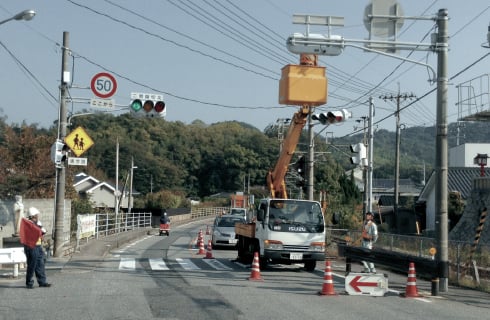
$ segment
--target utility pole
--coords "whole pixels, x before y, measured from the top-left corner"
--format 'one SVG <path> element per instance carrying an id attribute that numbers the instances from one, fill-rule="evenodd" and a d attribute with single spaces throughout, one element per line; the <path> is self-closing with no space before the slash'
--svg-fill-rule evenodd
<path id="1" fill-rule="evenodd" d="M 367 210 L 372 213 L 372 200 L 373 178 L 373 161 L 374 149 L 373 128 L 374 106 L 372 97 L 370 97 L 369 102 L 369 107 L 368 130 L 368 141 L 369 139 L 367 152 L 368 160 L 368 170 L 367 174 L 368 186 L 368 205 Z"/>
<path id="2" fill-rule="evenodd" d="M 367 212 L 369 211 L 368 206 L 368 197 L 369 199 L 368 190 L 368 182 L 367 167 L 363 165 L 362 164 L 362 160 L 361 158 L 361 163 L 359 167 L 360 167 L 362 171 L 363 191 L 363 219 L 364 221 Z M 363 123 L 363 137 L 362 144 L 368 148 L 369 148 L 369 146 L 366 133 L 366 122 L 368 119 L 368 117 L 362 117 Z"/>
<path id="3" fill-rule="evenodd" d="M 398 93 L 396 96 L 390 95 L 380 96 L 380 98 L 384 100 L 396 101 L 397 106 L 397 110 L 395 114 L 396 118 L 396 138 L 395 161 L 395 165 L 394 198 L 394 223 L 397 230 L 398 230 L 398 218 L 399 196 L 399 183 L 400 175 L 399 171 L 400 155 L 400 138 L 401 134 L 400 115 L 400 108 L 401 100 L 413 99 L 415 95 L 406 93 L 402 94 L 400 92 L 400 87 L 398 83 Z"/>
<path id="4" fill-rule="evenodd" d="M 56 168 L 56 186 L 55 209 L 54 247 L 54 257 L 62 257 L 62 248 L 64 245 L 64 220 L 65 198 L 65 186 L 66 176 L 65 165 L 63 164 Z M 66 136 L 67 130 L 67 114 L 66 101 L 68 98 L 68 88 L 70 80 L 70 75 L 68 66 L 69 44 L 69 33 L 65 31 L 63 34 L 62 59 L 61 81 L 60 88 L 60 103 L 58 123 L 58 139 L 63 141 Z"/>
<path id="5" fill-rule="evenodd" d="M 308 196 L 308 200 L 314 200 L 314 157 L 315 153 L 314 148 L 314 135 L 312 115 L 312 111 L 313 107 L 311 105 L 309 109 L 308 124 L 308 138 L 309 142 L 308 165 L 307 173 L 308 171 L 307 188 Z"/>
<path id="6" fill-rule="evenodd" d="M 119 203 L 119 142 L 117 137 L 116 142 L 116 171 L 115 180 L 116 178 L 115 185 L 115 230 L 118 235 L 119 233 L 119 226 L 118 222 L 119 208 L 120 204 Z"/>
<path id="7" fill-rule="evenodd" d="M 447 103 L 448 77 L 447 73 L 448 55 L 448 9 L 441 9 L 438 11 L 437 22 L 438 32 L 436 41 L 437 45 L 436 49 L 438 62 L 437 69 L 437 98 L 436 135 L 436 151 L 435 172 L 436 176 L 435 195 L 435 218 L 437 249 L 436 257 L 439 267 L 439 288 L 441 292 L 448 292 L 448 286 L 449 267 L 448 256 L 448 188 L 447 184 L 448 162 L 448 150 L 447 135 L 448 131 L 447 116 Z"/>
<path id="8" fill-rule="evenodd" d="M 133 205 L 132 197 L 133 197 L 132 191 L 133 187 L 133 179 L 134 169 L 138 167 L 135 167 L 134 164 L 134 160 L 132 156 L 131 161 L 130 180 L 129 192 L 128 205 L 128 213 L 132 213 L 131 212 Z"/>

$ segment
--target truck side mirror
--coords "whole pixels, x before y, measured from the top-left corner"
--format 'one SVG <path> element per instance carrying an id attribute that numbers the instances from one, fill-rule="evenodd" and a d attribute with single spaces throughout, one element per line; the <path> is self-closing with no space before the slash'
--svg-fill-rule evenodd
<path id="1" fill-rule="evenodd" d="M 264 221 L 264 217 L 265 213 L 263 209 L 260 209 L 257 214 L 257 221 Z"/>

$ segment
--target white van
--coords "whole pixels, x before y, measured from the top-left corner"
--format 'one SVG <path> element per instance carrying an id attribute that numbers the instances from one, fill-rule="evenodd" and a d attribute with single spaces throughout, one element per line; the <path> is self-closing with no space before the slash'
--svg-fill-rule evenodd
<path id="1" fill-rule="evenodd" d="M 229 214 L 232 215 L 238 215 L 242 217 L 247 221 L 247 209 L 245 208 L 231 208 Z"/>

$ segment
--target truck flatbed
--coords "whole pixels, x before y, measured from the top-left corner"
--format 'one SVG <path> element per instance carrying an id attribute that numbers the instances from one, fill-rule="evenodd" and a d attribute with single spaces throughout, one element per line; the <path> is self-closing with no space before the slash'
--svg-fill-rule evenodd
<path id="1" fill-rule="evenodd" d="M 255 237 L 255 223 L 238 223 L 236 224 L 235 225 L 235 232 L 237 235 L 241 235 L 246 237 L 253 238 Z"/>

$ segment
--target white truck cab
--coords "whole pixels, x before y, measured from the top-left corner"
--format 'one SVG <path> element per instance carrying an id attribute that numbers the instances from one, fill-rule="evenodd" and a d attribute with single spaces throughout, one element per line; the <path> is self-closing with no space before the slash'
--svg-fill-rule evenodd
<path id="1" fill-rule="evenodd" d="M 314 271 L 317 261 L 325 260 L 325 228 L 323 216 L 319 202 L 314 201 L 287 199 L 262 199 L 258 207 L 256 222 L 236 227 L 238 238 L 238 258 L 246 258 L 258 251 L 260 258 L 260 267 L 264 268 L 270 263 L 281 263 L 286 264 L 303 263 L 308 271 Z"/>

